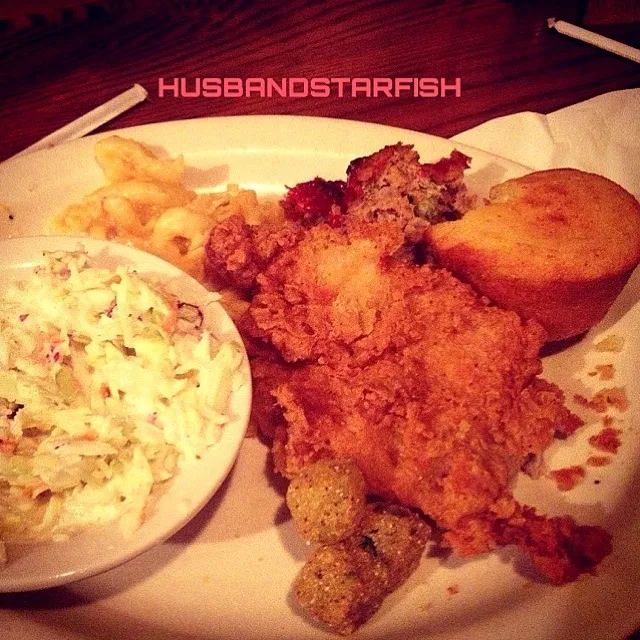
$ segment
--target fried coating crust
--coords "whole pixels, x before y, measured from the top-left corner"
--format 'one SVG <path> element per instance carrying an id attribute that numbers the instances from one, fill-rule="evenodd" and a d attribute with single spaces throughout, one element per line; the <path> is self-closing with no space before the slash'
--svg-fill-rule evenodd
<path id="1" fill-rule="evenodd" d="M 226 285 L 234 287 L 247 294 L 253 290 L 256 277 L 276 255 L 290 247 L 294 246 L 302 236 L 303 230 L 297 224 L 288 222 L 277 223 L 268 223 L 252 226 L 247 224 L 241 215 L 232 215 L 213 227 L 205 249 L 205 275 L 211 281 L 220 285 Z"/>
<path id="2" fill-rule="evenodd" d="M 379 609 L 387 593 L 387 570 L 385 565 L 376 561 L 372 555 L 349 539 L 332 545 L 323 545 L 313 551 L 294 582 L 293 591 L 298 602 L 308 615 L 325 624 L 338 633 L 345 635 L 352 633 Z"/>
<path id="3" fill-rule="evenodd" d="M 545 334 L 536 322 L 524 322 L 513 313 L 497 309 L 442 269 L 410 265 L 395 259 L 394 248 L 399 246 L 398 232 L 388 222 L 348 223 L 342 230 L 319 225 L 259 276 L 260 290 L 250 307 L 251 330 L 257 340 L 273 344 L 286 360 L 297 363 L 271 390 L 283 412 L 284 422 L 275 428 L 273 450 L 276 468 L 290 478 L 315 460 L 345 455 L 356 461 L 373 492 L 385 498 L 419 508 L 447 532 L 445 539 L 459 554 L 468 555 L 493 549 L 498 543 L 493 523 L 507 521 L 520 507 L 508 489 L 516 472 L 545 450 L 556 434 L 570 434 L 582 421 L 566 409 L 561 390 L 536 376 L 542 367 L 537 355 Z M 357 279 L 346 278 L 344 264 L 356 264 Z M 535 545 L 522 545 L 523 551 L 535 555 Z M 548 534 L 558 536 L 558 530 L 552 527 Z"/>
<path id="4" fill-rule="evenodd" d="M 538 514 L 530 507 L 521 507 L 506 521 L 498 521 L 494 524 L 495 536 L 499 544 L 515 544 L 531 558 L 534 567 L 544 575 L 553 583 L 559 585 L 575 580 L 581 573 L 593 573 L 596 567 L 612 550 L 611 535 L 598 526 L 578 525 L 570 516 L 548 518 Z"/>
<path id="5" fill-rule="evenodd" d="M 252 357 L 258 410 L 264 417 L 264 430 L 272 438 L 275 468 L 291 479 L 305 466 L 323 458 L 349 457 L 356 462 L 372 491 L 383 498 L 421 509 L 444 531 L 444 541 L 461 555 L 472 555 L 506 544 L 517 544 L 553 582 L 573 579 L 580 572 L 589 571 L 611 550 L 608 534 L 540 516 L 516 503 L 508 487 L 517 471 L 539 457 L 555 435 L 568 435 L 582 423 L 565 408 L 562 391 L 537 377 L 542 368 L 538 355 L 545 333 L 535 321 L 523 322 L 516 314 L 498 309 L 441 268 L 411 264 L 406 258 L 408 192 L 426 176 L 434 183 L 456 182 L 463 168 L 459 160 L 422 167 L 419 178 L 412 150 L 394 146 L 352 165 L 345 190 L 343 222 L 336 227 L 323 223 L 309 227 L 291 222 L 284 241 L 279 231 L 265 229 L 259 243 L 255 231 L 236 227 L 231 235 L 242 239 L 239 261 L 223 242 L 223 258 L 216 263 L 220 271 L 249 273 L 239 278 L 255 294 L 240 329 L 256 347 Z M 560 571 L 554 569 L 550 556 L 566 566 Z"/>
<path id="6" fill-rule="evenodd" d="M 359 532 L 361 539 L 359 545 L 364 548 L 375 558 L 386 566 L 388 574 L 387 581 L 387 589 L 390 593 L 401 585 L 411 574 L 417 568 L 431 534 L 431 529 L 423 519 L 406 508 L 397 505 L 378 502 L 368 505 Z"/>
<path id="7" fill-rule="evenodd" d="M 278 428 L 283 428 L 285 424 L 282 410 L 272 393 L 272 388 L 288 381 L 293 367 L 284 362 L 277 351 L 272 345 L 250 338 L 248 332 L 243 328 L 243 324 L 248 318 L 247 314 L 236 322 L 243 339 L 251 365 L 253 392 L 250 422 L 250 429 L 254 434 L 260 433 L 269 439 L 273 439 Z"/>
<path id="8" fill-rule="evenodd" d="M 294 593 L 298 602 L 309 615 L 342 634 L 352 633 L 379 609 L 385 597 L 404 583 L 418 565 L 430 535 L 430 527 L 418 516 L 409 510 L 399 506 L 376 503 L 367 506 L 362 526 L 358 532 L 346 539 L 334 544 L 321 546 L 312 553 L 294 583 Z"/>
<path id="9" fill-rule="evenodd" d="M 376 323 L 380 309 L 394 297 L 393 280 L 377 276 L 379 269 L 384 269 L 384 261 L 396 253 L 403 245 L 403 237 L 396 224 L 388 222 L 373 226 L 369 224 L 353 224 L 340 231 L 323 224 L 311 229 L 297 245 L 273 261 L 257 279 L 260 289 L 253 299 L 249 314 L 254 324 L 246 327 L 250 334 L 258 338 L 265 338 L 276 347 L 287 361 L 292 362 L 328 357 L 335 359 L 349 356 L 349 345 L 371 333 Z"/>
<path id="10" fill-rule="evenodd" d="M 366 485 L 362 474 L 357 466 L 349 459 L 323 459 L 303 468 L 293 479 L 287 490 L 286 501 L 297 529 L 305 540 L 321 543 L 330 543 L 337 542 L 355 533 L 365 512 L 366 498 Z"/>

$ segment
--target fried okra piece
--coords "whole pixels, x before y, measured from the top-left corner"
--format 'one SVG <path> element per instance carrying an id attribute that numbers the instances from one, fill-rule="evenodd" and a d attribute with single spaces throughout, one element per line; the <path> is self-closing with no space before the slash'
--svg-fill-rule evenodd
<path id="1" fill-rule="evenodd" d="M 393 591 L 405 581 L 417 567 L 431 533 L 431 528 L 423 519 L 408 509 L 397 505 L 381 503 L 373 503 L 368 506 L 360 528 L 361 546 L 387 568 L 389 592 Z"/>
<path id="2" fill-rule="evenodd" d="M 303 538 L 309 541 L 321 543 L 331 543 L 339 541 L 353 534 L 357 531 L 365 511 L 366 501 L 366 485 L 363 475 L 355 463 L 347 459 L 337 460 L 321 460 L 305 467 L 292 480 L 287 491 L 286 500 L 294 522 Z"/>
<path id="3" fill-rule="evenodd" d="M 379 562 L 367 551 L 359 546 L 353 538 L 333 544 L 320 546 L 311 554 L 295 581 L 293 587 L 296 599 L 305 611 L 313 618 L 324 623 L 337 632 L 344 635 L 352 633 L 378 610 L 388 592 L 387 588 L 388 578 L 385 565 Z"/>
<path id="4" fill-rule="evenodd" d="M 418 515 L 403 507 L 381 503 L 367 505 L 365 515 L 357 533 L 337 543 L 321 546 L 312 553 L 294 583 L 294 593 L 299 603 L 311 617 L 324 623 L 334 630 L 342 634 L 352 633 L 379 609 L 385 597 L 401 585 L 417 567 L 430 535 L 430 528 Z"/>

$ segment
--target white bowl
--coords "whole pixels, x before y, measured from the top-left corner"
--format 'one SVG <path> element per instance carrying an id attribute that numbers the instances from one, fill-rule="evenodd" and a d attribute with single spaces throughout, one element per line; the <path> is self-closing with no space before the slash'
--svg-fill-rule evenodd
<path id="1" fill-rule="evenodd" d="M 220 440 L 199 460 L 185 466 L 169 481 L 153 492 L 148 502 L 143 523 L 129 538 L 123 536 L 117 523 L 89 528 L 64 541 L 8 546 L 8 562 L 0 568 L 0 592 L 28 591 L 57 586 L 96 574 L 123 563 L 168 538 L 188 522 L 211 498 L 231 470 L 245 435 L 251 409 L 251 380 L 248 360 L 245 352 L 240 372 L 245 382 L 231 397 L 229 412 L 232 420 L 224 427 Z M 0 287 L 7 282 L 25 276 L 29 270 L 41 262 L 43 251 L 75 251 L 80 243 L 92 258 L 95 265 L 112 268 L 119 264 L 131 266 L 139 273 L 159 276 L 169 289 L 186 302 L 197 303 L 210 294 L 198 282 L 164 260 L 128 246 L 86 238 L 47 236 L 0 239 Z M 206 306 L 205 319 L 208 328 L 221 339 L 233 340 L 243 345 L 237 329 L 222 307 L 217 302 Z"/>

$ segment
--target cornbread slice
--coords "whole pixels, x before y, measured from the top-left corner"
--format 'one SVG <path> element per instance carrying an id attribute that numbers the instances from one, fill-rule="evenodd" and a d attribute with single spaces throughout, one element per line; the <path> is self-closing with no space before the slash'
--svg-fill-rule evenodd
<path id="1" fill-rule="evenodd" d="M 490 189 L 489 203 L 466 212 L 462 219 L 430 226 L 425 235 L 440 263 L 500 306 L 515 311 L 525 318 L 534 318 L 545 327 L 549 340 L 557 340 L 581 334 L 602 319 L 640 261 L 640 204 L 630 193 L 604 177 L 572 169 L 558 169 L 537 172 L 505 182 Z"/>

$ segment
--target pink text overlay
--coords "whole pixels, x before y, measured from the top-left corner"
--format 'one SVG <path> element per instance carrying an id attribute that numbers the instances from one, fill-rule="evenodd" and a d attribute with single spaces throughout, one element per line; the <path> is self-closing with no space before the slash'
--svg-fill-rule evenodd
<path id="1" fill-rule="evenodd" d="M 397 98 L 404 97 L 425 98 L 460 97 L 462 92 L 462 78 L 408 77 L 389 78 L 385 77 L 322 77 L 306 78 L 300 77 L 278 78 L 197 77 L 193 78 L 181 77 L 166 78 L 160 77 L 158 81 L 158 97 L 204 98 L 248 98 L 252 97 L 267 98 L 279 97 L 286 98 L 327 98 L 331 97 L 346 98 Z"/>

